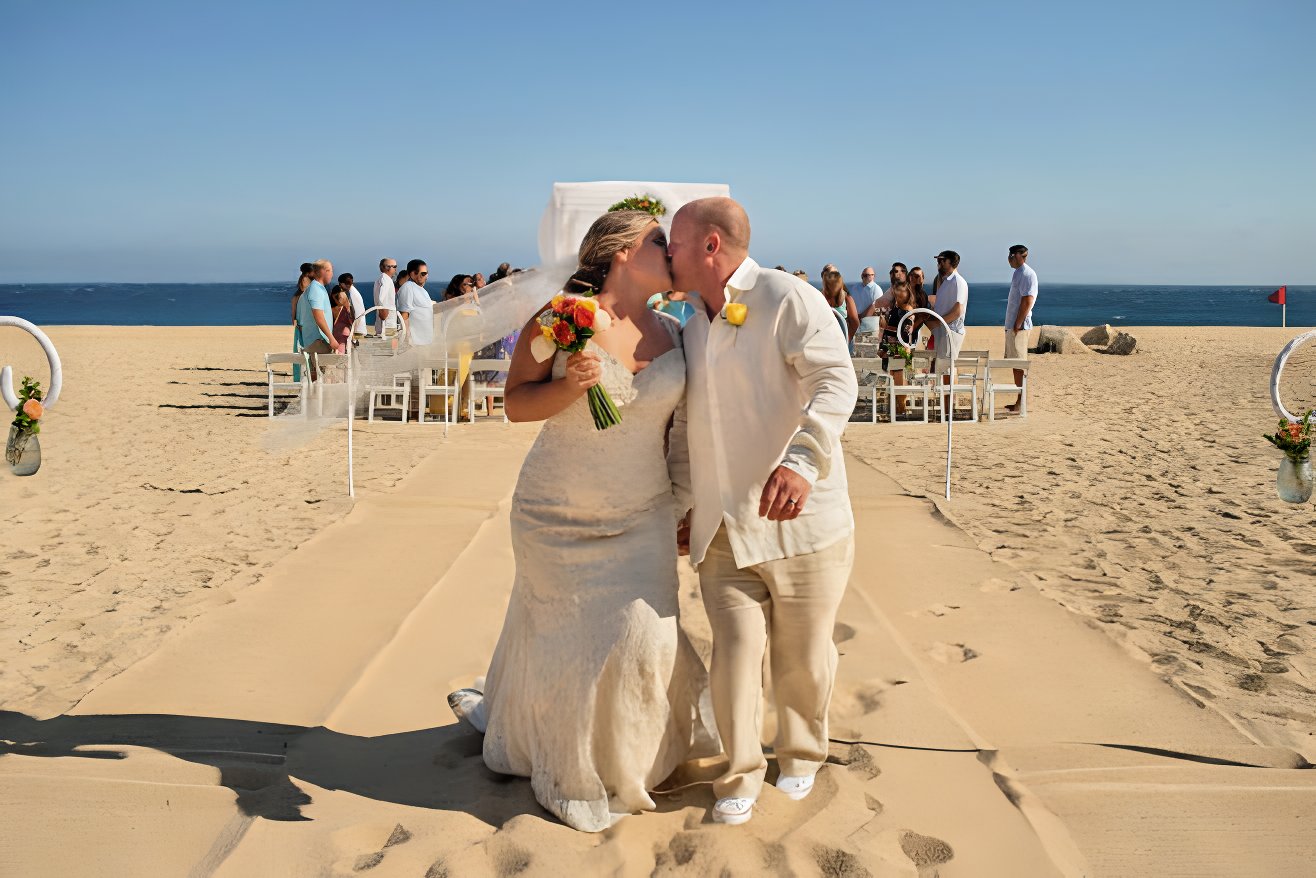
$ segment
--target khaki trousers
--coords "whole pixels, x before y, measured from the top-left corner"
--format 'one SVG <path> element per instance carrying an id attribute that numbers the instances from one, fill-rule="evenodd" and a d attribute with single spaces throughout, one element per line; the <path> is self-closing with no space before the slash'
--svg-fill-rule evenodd
<path id="1" fill-rule="evenodd" d="M 699 567 L 703 599 L 711 625 L 713 643 L 710 684 L 716 724 L 730 763 L 727 773 L 713 784 L 715 797 L 758 798 L 767 768 L 762 746 L 763 658 L 768 649 L 778 719 L 778 731 L 774 749 L 782 776 L 812 776 L 826 760 L 828 750 L 827 713 L 834 683 L 838 654 L 832 638 L 836 615 L 850 574 L 854 555 L 853 534 L 819 552 L 737 568 L 724 526 L 719 530 Z"/>

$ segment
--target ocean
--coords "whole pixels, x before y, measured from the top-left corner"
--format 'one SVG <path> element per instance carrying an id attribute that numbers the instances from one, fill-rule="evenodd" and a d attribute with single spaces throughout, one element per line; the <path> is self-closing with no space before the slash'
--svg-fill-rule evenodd
<path id="1" fill-rule="evenodd" d="M 291 284 L 284 282 L 255 283 L 168 284 L 162 283 L 0 284 L 0 314 L 20 316 L 39 325 L 274 325 L 290 323 Z M 1035 309 L 1035 323 L 1082 327 L 1105 323 L 1117 326 L 1207 325 L 1280 326 L 1281 307 L 1266 300 L 1277 286 L 1152 286 L 1043 283 Z M 1002 325 L 1009 283 L 975 283 L 970 279 L 969 325 Z M 1316 286 L 1288 286 L 1288 326 L 1316 327 Z M 372 304 L 372 282 L 358 285 L 369 308 Z"/>

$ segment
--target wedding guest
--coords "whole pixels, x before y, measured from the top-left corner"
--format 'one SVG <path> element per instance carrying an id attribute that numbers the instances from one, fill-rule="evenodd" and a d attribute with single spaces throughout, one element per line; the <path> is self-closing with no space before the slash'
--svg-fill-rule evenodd
<path id="1" fill-rule="evenodd" d="M 297 353 L 303 349 L 302 336 L 298 320 L 298 303 L 311 281 L 312 263 L 305 262 L 300 265 L 300 275 L 291 298 L 291 320 L 294 330 L 292 353 Z M 301 366 L 293 365 L 293 382 L 301 382 Z"/>
<path id="2" fill-rule="evenodd" d="M 489 278 L 490 283 L 503 279 L 509 275 L 511 267 L 509 263 L 503 261 Z"/>
<path id="3" fill-rule="evenodd" d="M 444 301 L 446 301 L 474 293 L 476 289 L 473 276 L 465 274 L 455 274 L 451 279 L 444 292 Z"/>
<path id="4" fill-rule="evenodd" d="M 875 280 L 875 268 L 866 265 L 861 272 L 861 286 L 853 291 L 852 295 L 859 318 L 857 333 L 874 333 L 878 331 L 879 315 L 875 303 L 884 295 L 882 290 Z"/>
<path id="5" fill-rule="evenodd" d="M 405 272 L 407 279 L 398 291 L 397 306 L 412 345 L 428 345 L 433 343 L 434 339 L 433 301 L 424 287 L 429 273 L 427 265 L 423 260 L 414 259 L 407 263 Z"/>
<path id="6" fill-rule="evenodd" d="M 322 259 L 311 264 L 312 268 L 311 281 L 298 303 L 298 320 L 304 350 L 310 354 L 310 372 L 312 381 L 317 379 L 316 355 L 326 353 L 341 353 L 345 348 L 334 338 L 331 321 L 331 305 L 326 285 L 333 278 L 333 266 L 328 260 Z"/>
<path id="7" fill-rule="evenodd" d="M 807 272 L 802 269 L 797 269 L 793 274 L 794 276 L 807 283 L 809 282 Z"/>
<path id="8" fill-rule="evenodd" d="M 330 296 L 332 316 L 332 334 L 334 339 L 346 345 L 351 341 L 354 318 L 349 291 L 339 282 L 330 292 Z"/>
<path id="9" fill-rule="evenodd" d="M 354 276 L 349 273 L 339 275 L 339 284 L 348 294 L 353 316 L 352 334 L 364 335 L 366 330 L 366 324 L 364 316 L 365 309 L 363 297 L 354 284 Z"/>
<path id="10" fill-rule="evenodd" d="M 915 266 L 909 269 L 908 276 L 909 283 L 914 299 L 916 308 L 932 308 L 932 302 L 924 288 L 925 278 L 923 269 L 919 266 Z M 930 350 L 933 348 L 933 340 L 929 338 L 926 348 Z"/>
<path id="11" fill-rule="evenodd" d="M 942 319 L 948 328 L 943 327 L 942 322 L 928 319 L 926 315 L 919 315 L 920 322 L 930 324 L 933 333 L 934 347 L 939 368 L 957 358 L 963 342 L 969 291 L 967 281 L 957 272 L 961 257 L 953 250 L 943 250 L 937 257 L 939 283 L 937 299 L 933 309 Z M 949 417 L 949 397 L 943 400 L 943 414 Z M 943 377 L 943 383 L 950 383 L 950 375 L 948 371 Z"/>
<path id="12" fill-rule="evenodd" d="M 477 291 L 484 288 L 487 285 L 485 277 L 482 273 L 477 273 L 472 277 Z"/>
<path id="13" fill-rule="evenodd" d="M 1025 245 L 1017 244 L 1010 247 L 1008 253 L 1008 263 L 1014 270 L 1011 281 L 1005 317 L 1005 358 L 1010 359 L 1028 359 L 1028 338 L 1033 325 L 1032 311 L 1038 292 L 1038 280 L 1035 271 L 1027 264 L 1028 250 Z M 1008 412 L 1017 413 L 1021 411 L 1022 398 L 1006 408 Z M 1023 370 L 1014 369 L 1015 386 L 1022 386 Z"/>
<path id="14" fill-rule="evenodd" d="M 657 309 L 676 318 L 683 327 L 695 311 L 694 307 L 688 302 L 687 292 L 675 290 L 660 294 Z"/>
<path id="15" fill-rule="evenodd" d="M 900 321 L 904 316 L 915 308 L 915 298 L 907 280 L 903 279 L 893 283 L 887 296 L 889 303 L 880 317 L 881 344 L 884 351 L 893 343 L 898 343 L 912 349 L 917 339 L 914 324 L 915 318 L 906 319 L 902 327 Z M 883 358 L 883 366 L 890 374 L 895 385 L 904 385 L 904 372 L 900 362 L 889 358 Z M 906 399 L 902 395 L 895 398 L 896 417 L 904 416 L 906 407 Z"/>
<path id="16" fill-rule="evenodd" d="M 377 309 L 375 322 L 376 334 L 382 336 L 395 329 L 397 324 L 396 307 L 396 289 L 394 279 L 398 266 L 396 260 L 389 258 L 382 258 L 379 263 L 380 276 L 374 281 L 373 301 Z"/>
<path id="17" fill-rule="evenodd" d="M 852 340 L 859 324 L 859 320 L 854 299 L 847 290 L 843 279 L 839 271 L 832 267 L 824 270 L 822 292 L 832 310 L 836 313 L 839 324 L 847 340 L 847 345 L 852 346 Z"/>

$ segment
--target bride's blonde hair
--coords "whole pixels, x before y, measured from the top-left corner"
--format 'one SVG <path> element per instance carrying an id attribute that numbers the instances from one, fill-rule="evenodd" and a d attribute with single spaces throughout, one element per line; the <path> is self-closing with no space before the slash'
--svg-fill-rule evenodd
<path id="1" fill-rule="evenodd" d="M 596 294 L 601 291 L 613 258 L 617 253 L 635 246 L 657 221 L 650 213 L 636 210 L 623 210 L 606 213 L 595 220 L 582 240 L 578 253 L 578 268 L 566 284 L 567 292 L 582 293 L 592 290 Z"/>

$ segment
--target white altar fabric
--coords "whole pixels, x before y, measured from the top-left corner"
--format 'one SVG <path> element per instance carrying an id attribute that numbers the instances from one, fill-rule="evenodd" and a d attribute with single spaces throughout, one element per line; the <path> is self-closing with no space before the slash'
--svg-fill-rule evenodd
<path id="1" fill-rule="evenodd" d="M 661 200 L 668 209 L 666 216 L 659 218 L 663 227 L 669 230 L 672 218 L 678 209 L 689 201 L 712 196 L 730 196 L 730 186 L 725 184 L 676 183 L 618 181 L 554 183 L 552 196 L 541 220 L 538 239 L 541 264 L 548 265 L 575 258 L 580 244 L 590 225 L 613 204 L 631 196 L 652 195 Z"/>

